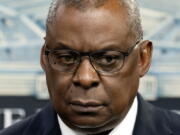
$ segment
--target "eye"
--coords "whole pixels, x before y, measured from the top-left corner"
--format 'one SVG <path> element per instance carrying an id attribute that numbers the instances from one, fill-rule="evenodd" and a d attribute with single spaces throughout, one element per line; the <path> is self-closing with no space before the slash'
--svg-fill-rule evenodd
<path id="1" fill-rule="evenodd" d="M 70 54 L 62 54 L 58 53 L 60 54 L 55 54 L 55 58 L 54 59 L 55 63 L 60 64 L 70 65 L 76 63 L 77 59 L 78 58 L 74 55 Z"/>
<path id="2" fill-rule="evenodd" d="M 102 56 L 97 58 L 96 61 L 98 64 L 106 66 L 110 65 L 114 65 L 115 64 L 120 60 L 122 59 L 118 56 L 112 55 L 102 55 Z"/>
<path id="3" fill-rule="evenodd" d="M 58 59 L 60 59 L 62 61 L 69 63 L 74 62 L 74 57 L 71 55 L 61 55 L 61 57 L 60 55 Z"/>

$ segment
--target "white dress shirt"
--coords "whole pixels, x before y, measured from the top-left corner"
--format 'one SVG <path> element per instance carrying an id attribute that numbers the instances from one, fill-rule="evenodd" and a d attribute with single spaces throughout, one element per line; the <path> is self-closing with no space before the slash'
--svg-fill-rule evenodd
<path id="1" fill-rule="evenodd" d="M 133 133 L 133 131 L 136 119 L 137 114 L 138 104 L 137 98 L 136 96 L 131 107 L 129 111 L 121 123 L 120 123 L 108 134 L 111 135 L 132 135 Z M 59 116 L 58 115 L 58 120 L 60 127 L 62 135 L 86 135 L 86 134 L 75 131 L 70 128 L 63 122 Z"/>

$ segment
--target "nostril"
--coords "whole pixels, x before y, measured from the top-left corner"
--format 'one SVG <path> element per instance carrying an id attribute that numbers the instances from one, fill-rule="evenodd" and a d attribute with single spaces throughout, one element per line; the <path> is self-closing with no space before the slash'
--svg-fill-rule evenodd
<path id="1" fill-rule="evenodd" d="M 79 85 L 80 87 L 80 83 L 78 82 L 74 82 L 74 85 L 78 87 Z"/>
<path id="2" fill-rule="evenodd" d="M 79 82 L 74 82 L 74 86 L 78 87 L 82 87 L 87 89 L 88 87 L 88 89 L 92 87 L 97 87 L 99 83 L 98 82 L 94 82 L 87 84 L 83 84 Z"/>
<path id="3" fill-rule="evenodd" d="M 97 87 L 99 83 L 97 82 L 93 82 L 92 85 L 92 87 Z"/>

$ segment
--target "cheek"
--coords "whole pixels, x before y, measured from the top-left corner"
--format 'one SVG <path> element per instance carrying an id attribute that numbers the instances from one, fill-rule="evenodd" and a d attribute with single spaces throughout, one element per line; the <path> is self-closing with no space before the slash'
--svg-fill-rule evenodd
<path id="1" fill-rule="evenodd" d="M 50 72 L 51 73 L 46 73 L 47 84 L 50 96 L 50 97 L 52 101 L 55 106 L 55 108 L 64 108 L 66 105 L 66 100 L 65 98 L 69 88 L 71 85 L 71 76 L 65 75 L 61 75 L 64 73 L 60 73 Z"/>
<path id="2" fill-rule="evenodd" d="M 104 79 L 104 88 L 108 94 L 109 98 L 111 101 L 110 108 L 114 115 L 121 115 L 125 114 L 127 110 L 128 110 L 131 105 L 133 100 L 136 95 L 138 88 L 139 82 L 139 78 L 136 72 L 136 70 L 132 71 L 134 72 L 125 73 L 127 72 L 122 72 L 115 76 L 111 77 L 107 78 L 109 79 Z"/>
<path id="3" fill-rule="evenodd" d="M 111 80 L 114 82 L 110 84 L 106 87 L 107 89 L 105 90 L 110 92 L 107 92 L 111 101 L 109 108 L 112 113 L 115 117 L 118 117 L 123 118 L 125 114 L 126 114 L 130 107 L 134 98 L 136 95 L 136 91 L 138 86 L 136 84 L 138 83 L 134 83 L 130 84 L 128 80 L 125 79 L 123 80 L 120 81 L 122 82 L 116 81 Z M 109 86 L 113 86 L 113 88 L 111 87 L 107 87 Z"/>

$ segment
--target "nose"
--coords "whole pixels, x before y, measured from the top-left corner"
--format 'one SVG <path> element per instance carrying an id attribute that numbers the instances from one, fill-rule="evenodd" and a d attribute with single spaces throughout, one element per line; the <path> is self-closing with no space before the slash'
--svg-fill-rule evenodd
<path id="1" fill-rule="evenodd" d="M 99 84 L 99 76 L 97 72 L 95 70 L 91 64 L 88 59 L 83 59 L 76 72 L 73 78 L 73 82 L 75 86 L 80 87 L 82 87 L 84 89 L 89 89 L 95 87 L 97 87 Z"/>

